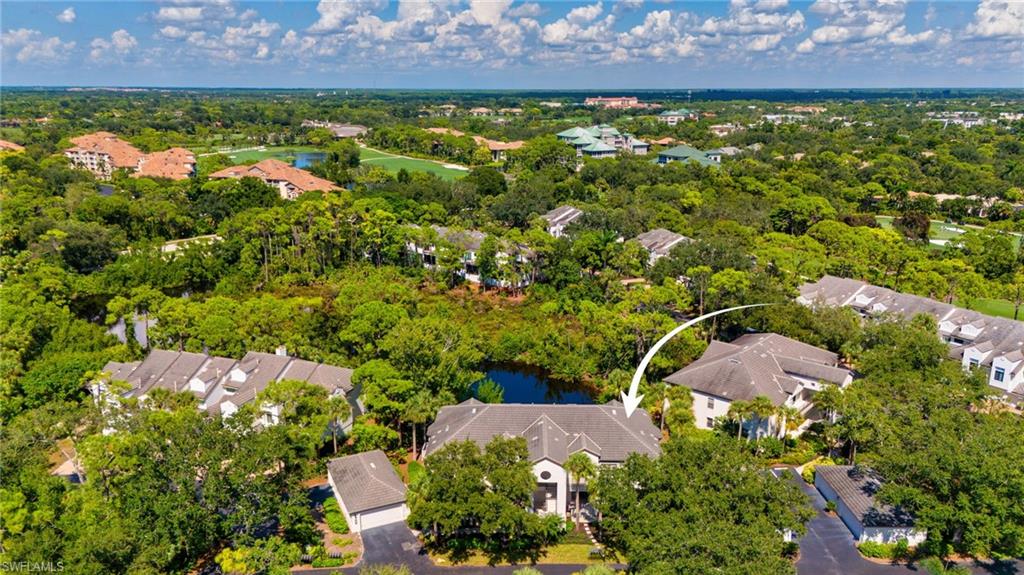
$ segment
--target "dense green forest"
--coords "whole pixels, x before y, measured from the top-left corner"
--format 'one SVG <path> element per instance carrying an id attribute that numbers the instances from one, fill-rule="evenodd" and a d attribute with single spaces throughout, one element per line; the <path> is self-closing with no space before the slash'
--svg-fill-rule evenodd
<path id="1" fill-rule="evenodd" d="M 650 551 L 656 546 L 632 519 L 639 507 L 673 496 L 669 476 L 701 479 L 692 459 L 707 457 L 719 469 L 822 454 L 868 461 L 892 480 L 891 499 L 915 510 L 929 528 L 932 554 L 1024 555 L 1024 426 L 1017 414 L 985 404 L 983 384 L 948 361 L 932 326 L 893 321 L 865 327 L 850 310 L 811 310 L 791 302 L 798 286 L 831 273 L 978 309 L 995 305 L 1012 318 L 1023 301 L 1024 123 L 1003 121 L 968 129 L 933 121 L 927 113 L 969 109 L 999 112 L 984 100 L 836 100 L 801 124 L 773 125 L 760 119 L 790 104 L 760 101 L 695 101 L 690 107 L 713 116 L 671 127 L 630 111 L 548 108 L 500 94 L 479 96 L 471 105 L 520 106 L 524 114 L 502 119 L 433 115 L 431 109 L 459 95 L 384 96 L 197 92 L 139 94 L 6 91 L 0 138 L 26 146 L 23 152 L 0 152 L 0 334 L 0 558 L 41 561 L 59 554 L 75 573 L 184 573 L 228 547 L 247 549 L 269 573 L 314 539 L 301 480 L 321 474 L 329 442 L 311 432 L 332 416 L 308 389 L 275 390 L 299 406 L 281 426 L 253 428 L 251 414 L 225 421 L 206 418 L 183 398 L 157 397 L 151 404 L 122 406 L 131 415 L 126 430 L 103 436 L 105 413 L 91 400 L 86 386 L 106 362 L 141 359 L 147 352 L 131 337 L 123 344 L 107 330 L 120 319 L 149 321 L 149 346 L 239 357 L 284 346 L 295 356 L 354 368 L 368 413 L 356 423 L 343 450 L 383 449 L 401 460 L 441 406 L 465 399 L 489 362 L 520 362 L 587 389 L 600 401 L 616 398 L 647 349 L 682 318 L 735 304 L 777 302 L 778 306 L 732 315 L 676 339 L 653 361 L 642 389 L 652 414 L 666 418 L 671 444 L 660 463 L 637 461 L 605 478 L 611 538 L 642 573 L 711 568 Z M 703 444 L 683 422 L 662 415 L 660 378 L 700 356 L 711 337 L 728 339 L 748 329 L 772 331 L 838 352 L 864 375 L 844 396 L 828 398 L 838 417 L 801 441 L 755 446 L 733 441 L 729 430 Z M 307 119 L 360 123 L 372 129 L 368 141 L 395 152 L 437 155 L 423 127 L 442 126 L 503 141 L 527 141 L 498 163 L 473 156 L 471 144 L 437 157 L 473 166 L 464 177 L 449 182 L 430 174 L 359 165 L 357 147 L 301 125 Z M 107 183 L 71 166 L 61 153 L 72 137 L 97 130 L 113 131 L 146 152 L 181 146 L 213 155 L 201 158 L 200 177 L 176 182 L 116 175 Z M 311 170 L 345 187 L 288 201 L 258 179 L 208 180 L 203 174 L 231 162 L 218 146 L 315 145 L 328 155 Z M 647 140 L 669 136 L 703 149 L 733 145 L 743 152 L 711 168 L 677 162 L 661 166 L 640 155 L 577 162 L 573 149 L 552 136 L 567 127 L 607 122 Z M 480 261 L 481 275 L 525 289 L 487 289 L 458 281 L 459 254 L 440 237 L 438 266 L 427 270 L 406 249 L 434 224 L 486 232 L 523 256 L 500 262 L 491 243 Z M 632 237 L 659 227 L 694 238 L 651 266 L 647 253 Z M 585 211 L 563 238 L 549 236 L 539 215 L 567 202 Z M 73 444 L 87 481 L 79 486 L 48 474 L 54 457 Z M 740 534 L 799 526 L 807 519 L 797 511 L 764 524 L 721 515 Z M 749 474 L 739 478 L 749 490 L 765 489 L 773 510 L 793 498 Z M 778 573 L 779 544 L 753 541 L 750 552 L 768 558 L 756 564 Z M 942 245 L 928 241 L 935 225 L 959 226 L 963 233 Z M 211 234 L 220 241 L 192 242 L 171 253 L 160 248 L 167 241 Z M 729 122 L 749 127 L 721 138 L 708 126 Z M 668 504 L 648 521 L 677 528 Z M 646 500 L 621 488 L 638 481 L 652 485 Z M 939 205 L 938 193 L 959 197 Z"/>

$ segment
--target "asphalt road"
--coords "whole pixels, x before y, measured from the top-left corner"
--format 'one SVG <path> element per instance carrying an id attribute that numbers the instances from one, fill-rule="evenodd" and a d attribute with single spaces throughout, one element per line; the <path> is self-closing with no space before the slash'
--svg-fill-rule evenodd
<path id="1" fill-rule="evenodd" d="M 857 550 L 852 534 L 838 517 L 824 513 L 825 501 L 816 488 L 795 477 L 794 480 L 809 497 L 818 514 L 808 523 L 808 532 L 800 541 L 800 558 L 797 564 L 798 575 L 891 575 L 924 574 L 923 570 L 914 565 L 898 565 L 874 563 L 863 558 Z M 982 575 L 1009 575 L 1024 573 L 1024 561 L 1004 561 L 992 563 L 975 563 L 966 564 L 973 574 Z"/>
<path id="2" fill-rule="evenodd" d="M 825 502 L 816 489 L 794 476 L 793 479 L 808 496 L 818 513 L 808 524 L 808 532 L 800 541 L 800 558 L 797 564 L 798 575 L 924 575 L 924 571 L 916 566 L 881 564 L 868 561 L 859 555 L 852 535 L 840 519 L 824 512 Z M 340 572 L 346 575 L 358 575 L 361 566 L 377 564 L 403 564 L 408 566 L 414 575 L 511 575 L 518 567 L 436 566 L 422 550 L 414 534 L 403 522 L 363 531 L 361 535 L 364 547 L 364 557 L 357 567 L 341 569 L 333 568 L 302 570 L 301 575 L 331 575 Z M 974 575 L 1007 575 L 1024 574 L 1024 561 L 987 564 L 973 563 L 968 566 Z M 547 575 L 570 575 L 584 569 L 584 565 L 536 565 L 532 567 Z M 313 489 L 311 493 L 315 501 L 330 496 L 330 489 Z"/>

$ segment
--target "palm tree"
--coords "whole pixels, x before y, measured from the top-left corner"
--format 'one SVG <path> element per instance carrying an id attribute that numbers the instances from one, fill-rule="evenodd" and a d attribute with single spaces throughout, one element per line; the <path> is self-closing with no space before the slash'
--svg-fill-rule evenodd
<path id="1" fill-rule="evenodd" d="M 783 405 L 776 408 L 775 415 L 779 421 L 777 438 L 784 439 L 788 432 L 796 430 L 803 421 L 803 417 L 795 407 Z"/>
<path id="2" fill-rule="evenodd" d="M 414 395 L 407 404 L 404 415 L 405 420 L 411 423 L 412 431 L 412 457 L 415 461 L 418 455 L 417 434 L 417 426 L 425 423 L 433 417 L 437 409 L 437 399 L 433 394 L 426 390 L 421 390 Z"/>
<path id="3" fill-rule="evenodd" d="M 351 408 L 344 395 L 336 395 L 329 399 L 327 405 L 327 413 L 331 423 L 330 428 L 332 436 L 333 452 L 337 453 L 338 449 L 337 440 L 339 431 L 343 423 L 351 414 Z"/>
<path id="4" fill-rule="evenodd" d="M 590 457 L 584 451 L 580 451 L 573 454 L 566 459 L 564 466 L 570 477 L 575 479 L 576 486 L 575 507 L 576 523 L 579 524 L 581 516 L 580 501 L 580 482 L 585 481 L 590 482 L 597 474 L 597 466 Z"/>
<path id="5" fill-rule="evenodd" d="M 771 424 L 770 419 L 775 412 L 776 407 L 769 398 L 762 396 L 758 396 L 750 402 L 750 409 L 752 416 L 756 417 L 758 424 L 755 429 L 760 427 L 761 422 L 767 422 L 769 434 Z"/>
<path id="6" fill-rule="evenodd" d="M 730 404 L 727 415 L 729 419 L 737 423 L 737 439 L 741 439 L 744 420 L 752 414 L 750 401 L 738 400 Z"/>

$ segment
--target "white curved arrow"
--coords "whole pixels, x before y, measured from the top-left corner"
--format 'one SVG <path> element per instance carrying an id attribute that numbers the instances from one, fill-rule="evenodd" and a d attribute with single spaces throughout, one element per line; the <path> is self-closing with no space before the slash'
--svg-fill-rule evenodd
<path id="1" fill-rule="evenodd" d="M 774 305 L 770 303 L 763 304 L 751 304 L 719 310 L 702 315 L 676 327 L 655 343 L 643 358 L 633 376 L 628 392 L 620 392 L 628 419 L 632 415 L 644 396 L 637 396 L 639 383 L 649 363 L 657 352 L 672 338 L 687 328 L 699 322 L 711 317 L 738 310 L 763 306 Z"/>

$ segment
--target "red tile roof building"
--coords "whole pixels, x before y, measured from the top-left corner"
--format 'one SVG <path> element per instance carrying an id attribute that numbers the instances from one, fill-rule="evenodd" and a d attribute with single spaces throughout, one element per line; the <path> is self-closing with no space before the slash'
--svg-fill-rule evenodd
<path id="1" fill-rule="evenodd" d="M 295 199 L 303 193 L 310 191 L 328 191 L 338 188 L 333 182 L 316 176 L 304 170 L 294 167 L 277 159 L 267 159 L 252 165 L 242 165 L 226 168 L 210 174 L 210 178 L 216 179 L 254 177 L 278 189 L 282 199 Z"/>
<path id="2" fill-rule="evenodd" d="M 121 169 L 136 170 L 144 154 L 139 150 L 129 143 L 108 132 L 101 131 L 70 139 L 74 147 L 65 150 L 65 154 L 75 166 L 90 170 L 99 178 L 109 178 L 114 170 Z"/>
<path id="3" fill-rule="evenodd" d="M 101 131 L 70 139 L 74 146 L 65 150 L 65 156 L 77 167 L 87 169 L 100 178 L 109 179 L 115 169 L 123 169 L 133 172 L 133 177 L 154 177 L 178 180 L 195 176 L 196 160 L 193 153 L 183 148 L 172 148 L 168 150 L 146 154 L 113 133 Z"/>
<path id="4" fill-rule="evenodd" d="M 25 149 L 24 147 L 15 143 L 3 140 L 0 140 L 0 151 L 10 151 L 19 152 Z"/>
<path id="5" fill-rule="evenodd" d="M 176 180 L 184 179 L 194 176 L 196 172 L 196 159 L 194 154 L 187 149 L 176 147 L 164 151 L 151 153 L 143 157 L 133 177 L 166 178 Z"/>

